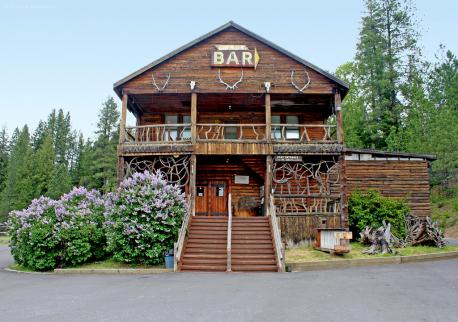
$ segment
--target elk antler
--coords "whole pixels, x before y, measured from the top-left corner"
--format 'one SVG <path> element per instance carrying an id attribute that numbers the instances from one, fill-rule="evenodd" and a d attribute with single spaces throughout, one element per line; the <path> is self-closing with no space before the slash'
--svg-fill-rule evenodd
<path id="1" fill-rule="evenodd" d="M 165 89 L 169 82 L 171 75 L 170 73 L 169 73 L 165 82 L 163 86 L 161 87 L 158 86 L 156 82 L 154 77 L 154 73 L 152 73 L 152 81 L 154 86 L 156 87 L 157 91 L 161 92 L 162 91 Z"/>
<path id="2" fill-rule="evenodd" d="M 230 89 L 231 90 L 235 90 L 237 87 L 238 89 L 237 85 L 242 82 L 243 78 L 243 68 L 241 68 L 241 75 L 240 79 L 236 82 L 234 84 L 230 85 L 222 80 L 221 75 L 221 71 L 219 68 L 218 73 L 218 77 L 219 83 L 224 84 L 226 86 L 226 90 Z"/>
<path id="3" fill-rule="evenodd" d="M 299 92 L 303 93 L 305 89 L 309 86 L 311 81 L 308 73 L 305 69 L 304 71 L 306 76 L 306 81 L 305 85 L 301 88 L 295 84 L 293 79 L 295 70 L 293 69 L 291 72 L 291 83 Z"/>

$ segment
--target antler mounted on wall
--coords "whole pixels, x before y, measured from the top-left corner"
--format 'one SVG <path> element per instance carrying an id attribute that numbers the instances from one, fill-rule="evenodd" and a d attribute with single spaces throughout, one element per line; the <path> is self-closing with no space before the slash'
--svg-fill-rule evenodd
<path id="1" fill-rule="evenodd" d="M 231 85 L 223 81 L 221 77 L 221 71 L 222 70 L 218 69 L 218 79 L 219 83 L 223 84 L 226 86 L 226 90 L 235 90 L 237 87 L 238 89 L 237 85 L 242 82 L 244 74 L 243 73 L 243 68 L 241 68 L 241 76 L 239 80 L 233 84 Z"/>
<path id="2" fill-rule="evenodd" d="M 302 87 L 297 86 L 294 81 L 293 79 L 295 71 L 294 68 L 291 72 L 291 83 L 294 88 L 296 88 L 299 92 L 303 93 L 305 89 L 309 86 L 311 82 L 308 72 L 305 70 L 304 70 L 306 77 L 306 81 L 304 86 Z"/>
<path id="3" fill-rule="evenodd" d="M 163 86 L 161 87 L 158 86 L 154 77 L 154 73 L 152 73 L 152 80 L 153 84 L 157 90 L 157 91 L 162 92 L 167 86 L 169 82 L 171 75 L 170 73 L 169 73 L 165 82 Z"/>

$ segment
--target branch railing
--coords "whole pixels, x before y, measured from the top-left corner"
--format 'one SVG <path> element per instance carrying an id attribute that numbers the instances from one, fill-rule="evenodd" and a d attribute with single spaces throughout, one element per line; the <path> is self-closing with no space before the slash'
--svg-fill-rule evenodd
<path id="1" fill-rule="evenodd" d="M 185 240 L 191 218 L 191 209 L 189 208 L 184 217 L 182 223 L 181 228 L 180 228 L 177 241 L 174 246 L 174 271 L 178 271 L 179 267 L 181 263 L 184 245 Z M 188 208 L 191 204 L 190 195 L 188 195 Z"/>
<path id="2" fill-rule="evenodd" d="M 285 257 L 284 250 L 281 239 L 281 233 L 279 227 L 278 221 L 277 219 L 275 205 L 274 198 L 271 194 L 270 198 L 269 203 L 267 214 L 270 218 L 271 225 L 274 242 L 277 265 L 279 271 L 285 271 L 285 260 L 284 262 Z"/>
<path id="3" fill-rule="evenodd" d="M 318 124 L 271 124 L 271 138 L 273 142 L 302 143 L 310 143 L 337 142 L 336 125 Z"/>
<path id="4" fill-rule="evenodd" d="M 126 143 L 191 143 L 191 124 L 158 124 L 156 125 L 144 125 L 140 126 L 126 127 L 126 131 L 125 138 Z"/>
<path id="5" fill-rule="evenodd" d="M 196 141 L 205 142 L 267 142 L 267 128 L 266 124 L 238 124 L 196 123 Z M 168 144 L 192 143 L 192 124 L 187 123 L 185 124 L 160 124 L 125 127 L 124 143 L 147 144 L 169 143 Z M 274 143 L 330 143 L 337 142 L 336 129 L 336 125 L 312 124 L 271 124 L 271 141 Z"/>
<path id="6" fill-rule="evenodd" d="M 227 270 L 228 272 L 232 271 L 231 267 L 232 257 L 231 247 L 232 241 L 232 206 L 231 208 L 232 200 L 231 193 L 229 193 L 228 198 L 228 219 L 227 240 Z"/>
<path id="7" fill-rule="evenodd" d="M 196 125 L 197 129 L 197 140 L 204 141 L 264 141 L 266 138 L 266 124 L 230 124 L 200 123 Z"/>

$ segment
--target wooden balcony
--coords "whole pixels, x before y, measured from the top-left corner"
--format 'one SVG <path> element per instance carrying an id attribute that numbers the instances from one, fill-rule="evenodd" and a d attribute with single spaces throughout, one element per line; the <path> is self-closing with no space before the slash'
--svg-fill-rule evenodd
<path id="1" fill-rule="evenodd" d="M 194 124 L 187 123 L 185 124 L 160 124 L 126 127 L 120 146 L 120 153 L 124 155 L 143 153 L 189 153 L 193 152 L 197 154 L 273 154 L 276 150 L 281 151 L 287 148 L 288 153 L 310 149 L 318 153 L 324 145 L 327 151 L 334 151 L 334 146 L 340 146 L 337 141 L 335 125 L 311 124 L 273 124 L 269 126 L 265 124 L 232 124 L 210 123 L 198 123 Z"/>

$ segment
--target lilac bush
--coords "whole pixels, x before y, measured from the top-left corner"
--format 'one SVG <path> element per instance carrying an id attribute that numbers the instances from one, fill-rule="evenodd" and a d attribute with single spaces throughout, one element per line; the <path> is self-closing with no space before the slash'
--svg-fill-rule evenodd
<path id="1" fill-rule="evenodd" d="M 179 228 L 187 208 L 184 195 L 178 186 L 167 183 L 160 173 L 151 173 L 146 171 L 142 173 L 136 173 L 123 181 L 118 189 L 115 203 L 109 219 L 108 230 L 108 248 L 113 254 L 114 259 L 123 262 L 141 264 L 157 264 L 163 262 L 163 254 L 172 247 L 177 238 Z"/>
<path id="2" fill-rule="evenodd" d="M 48 270 L 58 267 L 74 266 L 90 260 L 103 258 L 106 254 L 105 218 L 112 206 L 112 195 L 102 197 L 98 191 L 94 190 L 89 191 L 84 188 L 79 187 L 62 196 L 58 201 L 43 197 L 33 200 L 27 209 L 11 212 L 9 221 L 11 241 L 10 243 L 11 251 L 16 262 L 26 267 L 36 270 Z"/>

